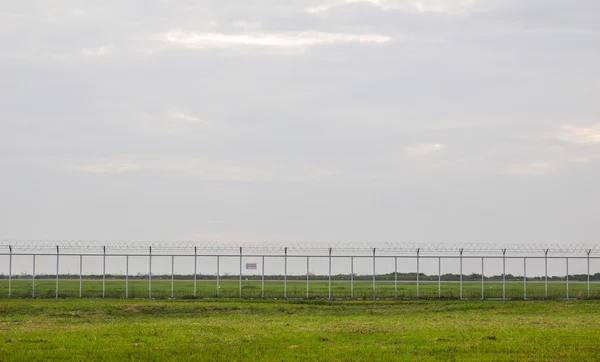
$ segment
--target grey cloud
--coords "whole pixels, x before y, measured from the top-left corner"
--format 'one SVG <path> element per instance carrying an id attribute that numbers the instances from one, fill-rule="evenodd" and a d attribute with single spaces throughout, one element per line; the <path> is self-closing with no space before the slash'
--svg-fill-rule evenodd
<path id="1" fill-rule="evenodd" d="M 594 215 L 599 199 L 596 185 L 600 152 L 594 140 L 599 120 L 598 23 L 592 20 L 598 5 L 593 1 L 499 1 L 479 1 L 463 12 L 425 12 L 384 9 L 367 2 L 344 4 L 319 15 L 305 11 L 322 1 L 202 2 L 191 1 L 103 2 L 101 6 L 71 2 L 14 1 L 1 13 L 0 32 L 0 163 L 4 176 L 0 216 L 3 237 L 166 239 L 198 234 L 249 236 L 256 239 L 461 241 L 593 241 Z M 219 34 L 223 37 L 297 39 L 299 34 L 352 36 L 377 35 L 391 39 L 382 43 L 323 41 L 319 44 L 287 52 L 267 47 L 190 48 L 156 39 L 156 35 L 177 31 L 193 34 Z M 205 220 L 223 220 L 223 224 L 209 225 Z"/>

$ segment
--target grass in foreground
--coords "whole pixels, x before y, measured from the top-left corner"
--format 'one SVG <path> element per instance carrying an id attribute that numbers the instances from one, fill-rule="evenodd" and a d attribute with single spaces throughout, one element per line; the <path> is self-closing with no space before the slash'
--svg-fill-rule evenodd
<path id="1" fill-rule="evenodd" d="M 0 300 L 0 360 L 113 360 L 117 359 L 154 360 L 190 359 L 197 360 L 333 360 L 356 361 L 392 360 L 594 360 L 600 353 L 600 302 L 594 301 L 360 301 L 241 301 L 237 300 L 167 301 L 145 300 L 68 300 Z"/>

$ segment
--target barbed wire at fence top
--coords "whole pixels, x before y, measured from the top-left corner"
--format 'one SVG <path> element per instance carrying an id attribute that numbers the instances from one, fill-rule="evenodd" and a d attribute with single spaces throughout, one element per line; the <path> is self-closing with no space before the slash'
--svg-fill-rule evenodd
<path id="1" fill-rule="evenodd" d="M 0 240 L 0 249 L 15 251 L 42 251 L 59 250 L 70 251 L 105 252 L 109 253 L 130 251 L 155 252 L 183 252 L 188 253 L 196 251 L 205 252 L 241 252 L 247 253 L 254 252 L 262 253 L 309 252 L 370 252 L 374 250 L 378 253 L 478 253 L 499 253 L 506 252 L 519 254 L 530 253 L 591 254 L 600 254 L 600 245 L 594 244 L 498 243 L 493 242 L 483 243 L 429 243 L 407 242 L 383 242 L 379 243 L 359 242 L 318 243 L 314 242 L 269 242 L 257 243 L 234 241 L 212 241 L 208 242 L 193 240 L 165 241 L 105 240 Z"/>

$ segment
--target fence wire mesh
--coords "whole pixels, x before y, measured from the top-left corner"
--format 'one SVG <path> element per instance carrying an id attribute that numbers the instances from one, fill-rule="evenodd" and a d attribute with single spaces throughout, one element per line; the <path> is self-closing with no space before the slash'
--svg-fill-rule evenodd
<path id="1" fill-rule="evenodd" d="M 597 245 L 468 243 L 460 244 L 380 243 L 338 243 L 329 245 L 320 243 L 252 244 L 233 242 L 200 243 L 193 241 L 159 242 L 125 241 L 4 240 L 0 242 L 0 297 L 19 298 L 257 298 L 308 299 L 402 299 L 410 298 L 481 299 L 547 299 L 600 298 L 600 250 Z"/>

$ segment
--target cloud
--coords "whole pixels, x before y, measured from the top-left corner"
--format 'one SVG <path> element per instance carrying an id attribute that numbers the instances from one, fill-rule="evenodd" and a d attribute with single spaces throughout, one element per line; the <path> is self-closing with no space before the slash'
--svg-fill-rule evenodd
<path id="1" fill-rule="evenodd" d="M 592 124 L 594 125 L 585 126 L 565 125 L 560 128 L 558 137 L 560 140 L 572 143 L 585 145 L 588 144 L 596 144 L 600 143 L 600 124 Z"/>
<path id="2" fill-rule="evenodd" d="M 600 154 L 587 154 L 589 155 L 585 155 L 574 158 L 572 162 L 578 164 L 584 164 L 596 161 L 596 160 L 600 159 Z"/>
<path id="3" fill-rule="evenodd" d="M 427 12 L 450 13 L 461 13 L 470 8 L 476 4 L 477 0 L 416 0 L 414 1 L 409 1 L 408 3 L 410 7 L 418 12 Z M 407 3 L 407 1 L 385 1 L 383 2 L 398 3 Z"/>
<path id="4" fill-rule="evenodd" d="M 112 54 L 114 47 L 113 45 L 107 44 L 109 45 L 104 45 L 96 47 L 89 48 L 85 48 L 81 50 L 81 54 L 87 57 L 102 57 L 107 56 Z"/>
<path id="5" fill-rule="evenodd" d="M 500 169 L 496 171 L 501 174 L 516 175 L 537 175 L 546 174 L 556 169 L 558 165 L 552 163 L 546 162 L 533 162 L 531 163 L 525 163 L 510 165 Z"/>
<path id="6" fill-rule="evenodd" d="M 335 5 L 323 4 L 321 5 L 320 5 L 308 8 L 306 11 L 310 13 L 320 13 L 325 12 L 333 8 L 334 6 Z"/>
<path id="7" fill-rule="evenodd" d="M 209 124 L 209 122 L 205 120 L 182 112 L 173 111 L 168 112 L 168 117 L 173 120 L 182 121 L 192 123 L 196 123 Z"/>
<path id="8" fill-rule="evenodd" d="M 308 167 L 296 166 L 282 167 L 276 164 L 265 164 L 254 165 L 207 160 L 195 158 L 150 157 L 133 157 L 137 161 L 123 161 L 119 160 L 97 163 L 89 163 L 73 168 L 76 172 L 100 174 L 117 174 L 138 172 L 142 171 L 147 172 L 187 175 L 206 181 L 269 182 L 312 182 L 329 178 L 339 174 L 336 170 L 325 167 Z"/>
<path id="9" fill-rule="evenodd" d="M 198 130 L 210 125 L 210 122 L 203 119 L 183 112 L 175 111 L 169 111 L 168 116 L 167 133 L 173 135 L 189 131 Z"/>
<path id="10" fill-rule="evenodd" d="M 335 8 L 355 4 L 369 4 L 383 11 L 399 11 L 423 13 L 445 13 L 454 14 L 464 12 L 476 4 L 477 0 L 343 0 L 339 1 L 331 1 L 315 6 L 309 8 L 305 11 L 315 14 L 327 12 Z"/>
<path id="11" fill-rule="evenodd" d="M 411 146 L 404 148 L 408 154 L 412 156 L 421 156 L 437 152 L 443 149 L 444 145 L 437 143 L 422 143 Z"/>
<path id="12" fill-rule="evenodd" d="M 86 173 L 94 173 L 117 174 L 125 173 L 143 170 L 148 168 L 148 166 L 140 164 L 132 163 L 113 163 L 109 162 L 109 163 L 90 164 L 79 166 L 75 168 L 76 171 Z"/>
<path id="13" fill-rule="evenodd" d="M 240 21 L 236 21 L 232 23 L 233 27 L 244 30 L 248 31 L 249 30 L 257 30 L 261 28 L 262 26 L 260 22 L 252 22 Z"/>
<path id="14" fill-rule="evenodd" d="M 226 48 L 240 46 L 278 47 L 287 48 L 302 48 L 312 46 L 325 44 L 348 43 L 372 43 L 379 44 L 388 42 L 393 39 L 387 35 L 373 34 L 361 34 L 335 33 L 314 31 L 298 32 L 262 33 L 261 32 L 233 34 L 217 33 L 199 33 L 175 30 L 156 36 L 156 39 L 169 43 L 183 46 L 189 48 L 203 49 L 204 48 Z"/>

